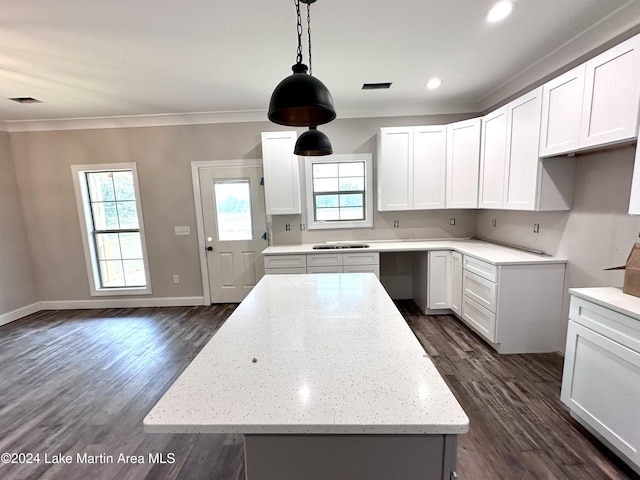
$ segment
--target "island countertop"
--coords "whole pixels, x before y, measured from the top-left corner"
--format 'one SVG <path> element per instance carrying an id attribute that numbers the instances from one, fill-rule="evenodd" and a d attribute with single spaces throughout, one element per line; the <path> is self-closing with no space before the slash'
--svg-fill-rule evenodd
<path id="1" fill-rule="evenodd" d="M 468 418 L 375 275 L 368 273 L 264 276 L 143 421 L 145 430 L 154 433 L 330 434 L 460 434 L 468 431 Z"/>
<path id="2" fill-rule="evenodd" d="M 352 242 L 368 244 L 368 248 L 361 248 L 338 250 L 322 250 L 314 249 L 314 244 L 285 245 L 271 246 L 262 251 L 263 255 L 317 254 L 332 252 L 364 252 L 368 251 L 381 252 L 405 252 L 439 250 L 454 250 L 466 255 L 472 256 L 496 265 L 533 264 L 567 263 L 567 259 L 546 255 L 537 254 L 476 239 L 433 239 L 431 240 L 381 241 L 370 241 Z"/>

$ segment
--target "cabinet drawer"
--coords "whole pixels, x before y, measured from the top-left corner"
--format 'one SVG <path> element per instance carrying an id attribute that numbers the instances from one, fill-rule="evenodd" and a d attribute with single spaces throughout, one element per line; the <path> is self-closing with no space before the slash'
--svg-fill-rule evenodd
<path id="1" fill-rule="evenodd" d="M 325 254 L 315 254 L 307 255 L 307 267 L 326 266 L 342 266 L 342 253 L 327 253 Z"/>
<path id="2" fill-rule="evenodd" d="M 379 252 L 358 252 L 356 253 L 342 253 L 342 259 L 343 265 L 375 265 L 379 264 Z"/>
<path id="3" fill-rule="evenodd" d="M 343 265 L 343 273 L 374 273 L 379 279 L 380 273 L 379 265 Z"/>
<path id="4" fill-rule="evenodd" d="M 463 266 L 464 269 L 474 273 L 484 278 L 493 282 L 497 282 L 498 278 L 498 270 L 497 266 L 481 260 L 465 255 L 463 258 L 464 265 Z"/>
<path id="5" fill-rule="evenodd" d="M 309 274 L 328 273 L 343 273 L 342 265 L 334 265 L 332 266 L 308 266 L 305 272 Z"/>
<path id="6" fill-rule="evenodd" d="M 275 268 L 265 269 L 265 275 L 286 274 L 306 274 L 306 267 L 290 267 L 288 268 Z"/>
<path id="7" fill-rule="evenodd" d="M 496 310 L 497 284 L 486 279 L 469 271 L 465 270 L 463 273 L 463 294 L 472 299 L 477 303 L 495 314 Z"/>
<path id="8" fill-rule="evenodd" d="M 296 268 L 294 267 L 302 268 L 306 268 L 306 256 L 298 254 L 296 255 L 265 255 L 264 258 L 265 269 L 282 268 Z"/>
<path id="9" fill-rule="evenodd" d="M 481 335 L 494 344 L 496 341 L 496 329 L 495 314 L 478 304 L 465 295 L 463 295 L 462 304 L 462 317 L 465 322 Z"/>

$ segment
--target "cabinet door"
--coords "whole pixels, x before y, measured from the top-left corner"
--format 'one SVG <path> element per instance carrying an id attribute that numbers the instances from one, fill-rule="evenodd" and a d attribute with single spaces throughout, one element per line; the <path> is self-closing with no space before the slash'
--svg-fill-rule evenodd
<path id="1" fill-rule="evenodd" d="M 538 154 L 541 115 L 542 93 L 542 86 L 507 105 L 508 115 L 507 163 L 505 187 L 505 197 L 504 208 L 515 210 L 535 210 L 536 206 L 540 161 Z"/>
<path id="2" fill-rule="evenodd" d="M 446 208 L 477 208 L 478 202 L 478 186 L 481 118 L 477 118 L 447 125 L 447 181 Z"/>
<path id="3" fill-rule="evenodd" d="M 440 209 L 445 208 L 446 157 L 446 126 L 423 126 L 414 128 L 413 165 L 413 209 Z"/>
<path id="4" fill-rule="evenodd" d="M 408 210 L 414 206 L 412 201 L 413 193 L 413 127 L 392 127 L 380 129 L 378 141 L 378 152 L 377 175 L 378 187 L 377 191 L 379 211 Z"/>
<path id="5" fill-rule="evenodd" d="M 637 406 L 637 400 L 640 396 L 640 353 L 612 340 L 570 320 L 568 327 L 564 369 L 562 383 L 561 400 L 573 411 L 616 448 L 636 464 L 640 466 L 640 410 Z"/>
<path id="6" fill-rule="evenodd" d="M 585 92 L 583 102 L 580 141 L 581 148 L 627 140 L 636 137 L 638 125 L 638 111 L 640 100 L 640 36 L 636 36 L 610 49 L 586 63 Z"/>
<path id="7" fill-rule="evenodd" d="M 506 169 L 507 137 L 507 108 L 503 107 L 483 117 L 482 122 L 479 191 L 478 208 L 502 209 L 503 202 L 505 167 Z"/>
<path id="8" fill-rule="evenodd" d="M 450 306 L 451 310 L 459 316 L 462 315 L 461 305 L 462 299 L 462 275 L 463 271 L 462 262 L 462 255 L 458 252 L 451 252 L 451 299 Z"/>
<path id="9" fill-rule="evenodd" d="M 295 131 L 284 131 L 280 132 L 262 132 L 262 147 L 266 213 L 270 215 L 295 214 L 302 214 L 301 201 L 299 157 L 293 153 L 297 135 Z"/>
<path id="10" fill-rule="evenodd" d="M 550 81 L 543 86 L 542 109 L 542 121 L 539 153 L 541 157 L 551 156 L 574 151 L 579 148 L 580 128 L 585 78 L 585 64 L 584 64 Z"/>
<path id="11" fill-rule="evenodd" d="M 451 251 L 430 251 L 428 255 L 428 278 L 427 282 L 428 296 L 427 300 L 429 309 L 449 309 L 451 304 Z"/>
<path id="12" fill-rule="evenodd" d="M 634 166 L 631 189 L 630 198 L 629 209 L 628 213 L 632 215 L 640 215 L 640 149 L 636 146 Z"/>

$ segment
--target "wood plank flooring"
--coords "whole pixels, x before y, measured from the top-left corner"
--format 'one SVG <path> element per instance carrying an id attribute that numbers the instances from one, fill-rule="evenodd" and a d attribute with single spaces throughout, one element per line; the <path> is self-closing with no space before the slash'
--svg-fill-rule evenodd
<path id="1" fill-rule="evenodd" d="M 119 479 L 201 479 L 236 480 L 244 478 L 242 438 L 236 435 L 178 435 L 144 434 L 141 420 L 232 312 L 236 305 L 216 305 L 209 307 L 185 307 L 41 312 L 0 327 L 0 453 L 40 453 L 40 462 L 28 464 L 0 464 L 0 479 Z M 398 302 L 398 307 L 470 417 L 471 431 L 459 438 L 458 475 L 463 480 L 595 480 L 640 479 L 572 420 L 559 400 L 562 360 L 559 354 L 500 356 L 451 316 L 422 316 L 413 302 Z M 175 457 L 174 463 L 151 463 L 149 455 L 162 454 L 166 462 Z M 118 463 L 120 453 L 145 463 Z M 71 455 L 72 464 L 52 463 L 58 456 Z"/>

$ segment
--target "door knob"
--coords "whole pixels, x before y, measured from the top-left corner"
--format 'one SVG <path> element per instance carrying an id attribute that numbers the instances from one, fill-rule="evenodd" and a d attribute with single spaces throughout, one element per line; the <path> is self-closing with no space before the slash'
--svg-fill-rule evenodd
<path id="1" fill-rule="evenodd" d="M 207 249 L 205 250 L 209 251 L 213 251 L 215 249 L 211 246 L 209 246 L 205 248 Z"/>

